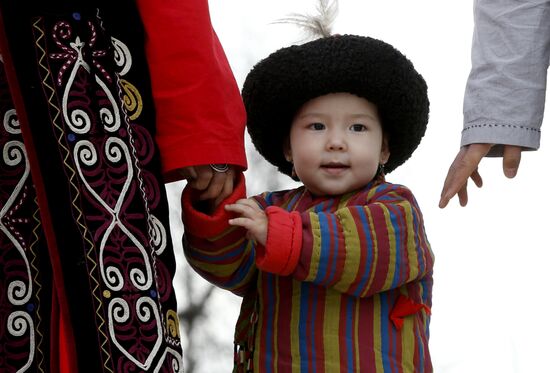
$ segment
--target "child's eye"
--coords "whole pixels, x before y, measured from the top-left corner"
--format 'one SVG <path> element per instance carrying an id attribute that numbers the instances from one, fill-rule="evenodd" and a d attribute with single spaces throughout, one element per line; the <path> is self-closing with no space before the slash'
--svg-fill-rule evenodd
<path id="1" fill-rule="evenodd" d="M 317 130 L 317 131 L 325 129 L 325 125 L 322 123 L 311 123 L 309 126 L 310 129 Z"/>
<path id="2" fill-rule="evenodd" d="M 350 130 L 356 132 L 362 132 L 367 130 L 367 127 L 365 125 L 361 124 L 353 124 L 352 126 L 351 124 Z"/>

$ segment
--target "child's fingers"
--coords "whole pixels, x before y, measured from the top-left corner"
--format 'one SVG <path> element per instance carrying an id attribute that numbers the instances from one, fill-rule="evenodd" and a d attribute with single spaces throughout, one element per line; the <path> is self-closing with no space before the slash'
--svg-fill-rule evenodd
<path id="1" fill-rule="evenodd" d="M 225 206 L 226 210 L 242 215 L 246 217 L 253 217 L 259 213 L 263 213 L 261 209 L 257 205 L 255 202 L 250 203 L 250 201 L 244 200 L 240 200 L 233 204 L 229 204 Z"/>
<path id="2" fill-rule="evenodd" d="M 253 226 L 253 222 L 251 219 L 244 217 L 240 217 L 236 218 L 233 218 L 228 221 L 230 225 L 235 226 L 239 226 L 244 228 L 248 230 Z"/>
<path id="3" fill-rule="evenodd" d="M 237 201 L 236 200 L 236 204 L 247 206 L 257 211 L 260 210 L 261 210 L 257 203 L 256 204 L 255 200 L 249 199 L 241 199 Z"/>
<path id="4" fill-rule="evenodd" d="M 245 210 L 246 207 L 243 206 L 238 204 L 228 204 L 224 206 L 227 211 L 238 213 L 240 214 L 241 213 Z"/>

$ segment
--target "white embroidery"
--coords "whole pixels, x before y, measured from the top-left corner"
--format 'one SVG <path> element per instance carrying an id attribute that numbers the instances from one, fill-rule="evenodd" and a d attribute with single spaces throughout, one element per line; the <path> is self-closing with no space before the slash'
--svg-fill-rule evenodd
<path id="1" fill-rule="evenodd" d="M 24 336 L 27 332 L 29 333 L 30 345 L 31 346 L 28 359 L 24 366 L 17 370 L 17 373 L 21 373 L 27 371 L 31 365 L 34 359 L 34 351 L 35 341 L 34 326 L 33 321 L 31 317 L 28 313 L 21 311 L 16 311 L 8 316 L 7 325 L 8 330 L 11 335 L 18 337 Z"/>
<path id="2" fill-rule="evenodd" d="M 16 230 L 10 230 L 6 224 L 11 225 L 12 220 L 10 215 L 16 201 L 20 201 L 20 196 L 26 183 L 30 173 L 30 167 L 24 145 L 21 141 L 13 140 L 5 143 L 2 153 L 3 155 L 2 159 L 5 164 L 9 166 L 17 166 L 24 162 L 25 167 L 22 175 L 11 194 L 0 210 L 0 229 L 12 243 L 23 260 L 25 266 L 27 281 L 19 280 L 12 281 L 8 284 L 7 291 L 7 296 L 10 303 L 15 306 L 24 306 L 30 299 L 33 291 L 31 274 L 29 262 L 24 247 L 25 242 Z M 34 323 L 29 313 L 21 310 L 16 310 L 8 315 L 7 324 L 7 329 L 10 334 L 15 337 L 20 337 L 28 333 L 30 341 L 28 345 L 29 351 L 27 362 L 16 372 L 24 372 L 28 370 L 34 360 L 35 344 Z M 5 113 L 3 123 L 4 127 L 8 133 L 15 135 L 21 135 L 20 126 L 14 109 L 10 109 Z"/>
<path id="3" fill-rule="evenodd" d="M 140 368 L 145 370 L 149 369 L 154 358 L 157 354 L 160 348 L 162 341 L 161 337 L 162 333 L 161 326 L 161 321 L 157 306 L 151 298 L 142 297 L 136 301 L 136 313 L 139 319 L 143 322 L 150 322 L 153 316 L 157 326 L 157 338 L 153 348 L 150 352 L 145 361 L 139 361 L 133 356 L 119 343 L 114 327 L 114 322 L 121 324 L 126 323 L 130 318 L 130 308 L 127 302 L 121 298 L 114 298 L 109 304 L 108 314 L 109 316 L 109 331 L 113 342 L 122 353 L 130 360 Z"/>

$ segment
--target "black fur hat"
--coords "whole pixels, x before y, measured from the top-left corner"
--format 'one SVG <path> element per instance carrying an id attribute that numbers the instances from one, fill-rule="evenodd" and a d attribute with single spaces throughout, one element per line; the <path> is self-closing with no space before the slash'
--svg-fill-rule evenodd
<path id="1" fill-rule="evenodd" d="M 291 122 L 301 106 L 311 99 L 331 93 L 348 92 L 364 98 L 377 106 L 383 129 L 389 138 L 390 157 L 385 166 L 385 171 L 390 172 L 406 161 L 417 147 L 425 132 L 428 120 L 429 106 L 426 83 L 407 58 L 392 46 L 382 41 L 367 37 L 352 35 L 335 35 L 321 38 L 301 45 L 295 45 L 280 49 L 255 65 L 244 82 L 242 94 L 247 114 L 247 127 L 253 143 L 260 154 L 284 174 L 291 175 L 292 165 L 284 157 L 283 146 L 290 132 Z"/>

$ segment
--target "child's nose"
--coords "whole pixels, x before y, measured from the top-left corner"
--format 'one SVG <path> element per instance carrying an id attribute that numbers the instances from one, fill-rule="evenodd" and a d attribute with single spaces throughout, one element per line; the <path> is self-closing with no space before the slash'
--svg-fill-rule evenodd
<path id="1" fill-rule="evenodd" d="M 346 145 L 345 141 L 342 137 L 338 136 L 333 136 L 328 140 L 327 145 L 328 149 L 332 151 L 342 151 L 346 149 Z"/>

